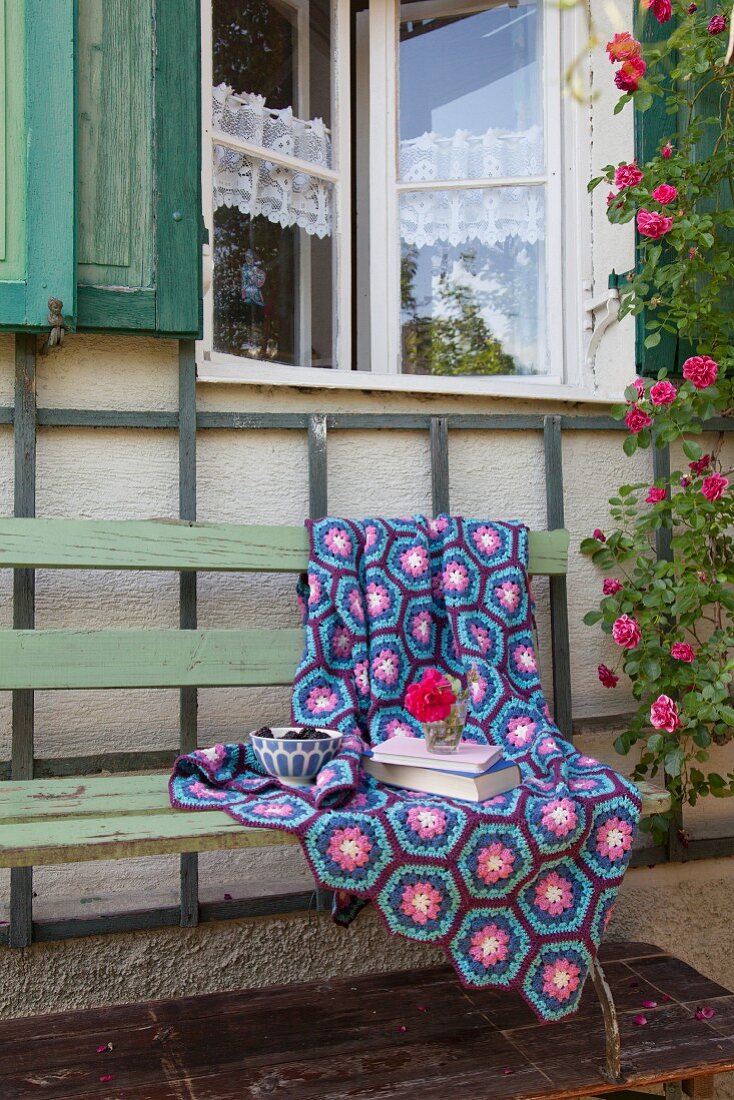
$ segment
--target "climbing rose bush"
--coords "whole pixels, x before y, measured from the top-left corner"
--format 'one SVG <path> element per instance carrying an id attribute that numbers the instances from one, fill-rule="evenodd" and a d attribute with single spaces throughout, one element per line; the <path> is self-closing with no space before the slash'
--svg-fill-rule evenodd
<path id="1" fill-rule="evenodd" d="M 612 667 L 599 665 L 599 682 L 612 692 L 626 675 L 639 706 L 627 730 L 614 742 L 618 753 L 640 752 L 633 776 L 638 779 L 664 774 L 675 805 L 670 815 L 656 815 L 642 824 L 661 842 L 678 807 L 707 795 L 734 795 L 734 773 L 715 771 L 715 749 L 734 738 L 734 708 L 732 704 L 734 581 L 732 470 L 724 454 L 724 432 L 714 432 L 705 451 L 697 437 L 706 421 L 732 415 L 734 352 L 734 182 L 734 66 L 726 64 L 728 14 L 714 4 L 671 4 L 669 0 L 643 1 L 644 17 L 666 26 L 667 35 L 644 48 L 630 32 L 617 33 L 607 47 L 614 83 L 623 92 L 614 113 L 629 105 L 643 114 L 660 98 L 671 129 L 649 162 L 607 165 L 590 186 L 608 185 L 607 214 L 613 225 L 635 221 L 639 239 L 636 269 L 620 289 L 620 317 L 644 311 L 647 349 L 672 336 L 690 351 L 677 378 L 663 368 L 655 379 L 635 379 L 612 414 L 626 424 L 625 452 L 673 443 L 681 468 L 650 482 L 623 484 L 610 502 L 611 526 L 596 530 L 580 547 L 605 572 L 598 609 L 584 618 L 610 635 L 618 656 Z"/>

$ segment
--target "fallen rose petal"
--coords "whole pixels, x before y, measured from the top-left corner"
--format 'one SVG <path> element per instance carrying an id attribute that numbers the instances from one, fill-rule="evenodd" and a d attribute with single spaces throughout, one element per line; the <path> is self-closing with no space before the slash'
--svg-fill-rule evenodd
<path id="1" fill-rule="evenodd" d="M 643 1026 L 647 1025 L 647 1019 L 644 1015 L 640 1014 L 633 1018 L 633 1023 L 637 1026 Z"/>
<path id="2" fill-rule="evenodd" d="M 421 1012 L 427 1012 L 428 1010 L 427 1006 L 423 1005 L 419 1005 L 418 1007 L 418 1011 Z"/>
<path id="3" fill-rule="evenodd" d="M 671 996 L 667 994 L 663 994 L 661 998 L 661 1000 L 665 1002 L 669 1002 L 673 1000 Z"/>
<path id="4" fill-rule="evenodd" d="M 228 893 L 224 893 L 224 900 L 229 901 L 233 900 L 232 895 Z"/>
<path id="5" fill-rule="evenodd" d="M 107 1083 L 112 1081 L 113 1080 L 113 1076 L 108 1074 L 109 1075 L 103 1075 L 99 1077 L 99 1081 L 102 1083 Z"/>
<path id="6" fill-rule="evenodd" d="M 700 1020 L 711 1020 L 716 1014 L 715 1010 L 710 1006 L 702 1006 L 695 1012 L 695 1017 Z"/>
<path id="7" fill-rule="evenodd" d="M 98 1046 L 95 1052 L 99 1054 L 101 1053 L 108 1052 L 111 1048 L 110 1044 L 109 1043 Z"/>
<path id="8" fill-rule="evenodd" d="M 399 1032 L 403 1033 L 407 1031 L 407 1029 L 406 1025 L 401 1025 L 397 1028 Z"/>
<path id="9" fill-rule="evenodd" d="M 657 1007 L 657 1002 L 654 1000 L 647 1000 L 643 1002 L 643 1008 L 653 1008 Z"/>
<path id="10" fill-rule="evenodd" d="M 515 1072 L 509 1067 L 504 1067 L 503 1071 L 503 1075 L 511 1075 Z"/>

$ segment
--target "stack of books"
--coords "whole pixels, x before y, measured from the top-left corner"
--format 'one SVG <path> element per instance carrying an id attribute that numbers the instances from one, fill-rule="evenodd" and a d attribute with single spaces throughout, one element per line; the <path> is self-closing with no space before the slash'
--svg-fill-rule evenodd
<path id="1" fill-rule="evenodd" d="M 394 787 L 473 802 L 481 802 L 519 786 L 521 777 L 518 765 L 504 758 L 500 747 L 463 741 L 453 753 L 444 755 L 430 753 L 423 739 L 397 736 L 373 747 L 363 760 L 364 770 L 381 782 Z"/>

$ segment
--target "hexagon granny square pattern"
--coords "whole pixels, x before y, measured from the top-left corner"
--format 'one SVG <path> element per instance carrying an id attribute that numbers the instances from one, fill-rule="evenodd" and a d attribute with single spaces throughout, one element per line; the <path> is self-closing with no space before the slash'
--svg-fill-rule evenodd
<path id="1" fill-rule="evenodd" d="M 636 788 L 608 767 L 574 750 L 553 724 L 540 684 L 527 571 L 528 533 L 524 525 L 442 516 L 426 518 L 309 521 L 311 560 L 298 592 L 305 628 L 304 653 L 293 684 L 292 721 L 338 729 L 346 735 L 339 755 L 322 769 L 313 788 L 286 788 L 262 770 L 248 745 L 219 745 L 178 759 L 169 785 L 172 804 L 183 808 L 222 808 L 243 825 L 289 830 L 299 838 L 318 885 L 334 891 L 334 918 L 347 925 L 369 901 L 375 906 L 390 933 L 442 948 L 464 985 L 517 990 L 542 1020 L 555 1020 L 575 1012 L 590 965 L 606 928 L 630 854 L 641 808 Z M 420 726 L 402 706 L 407 687 L 431 667 L 462 678 L 476 667 L 465 734 L 468 739 L 501 745 L 505 756 L 520 765 L 522 785 L 479 805 L 384 787 L 363 772 L 359 761 L 366 746 L 397 735 L 421 736 Z"/>

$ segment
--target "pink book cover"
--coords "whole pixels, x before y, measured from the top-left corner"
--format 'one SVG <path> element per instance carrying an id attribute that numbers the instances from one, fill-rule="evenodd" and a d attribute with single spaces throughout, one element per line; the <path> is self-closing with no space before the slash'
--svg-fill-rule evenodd
<path id="1" fill-rule="evenodd" d="M 440 755 L 430 753 L 423 738 L 412 738 L 397 736 L 374 746 L 372 753 L 373 757 L 388 764 L 398 758 L 412 761 L 418 766 L 431 767 L 436 769 L 460 772 L 465 771 L 481 773 L 497 762 L 501 755 L 501 747 L 491 745 L 480 745 L 463 740 L 452 754 Z"/>

